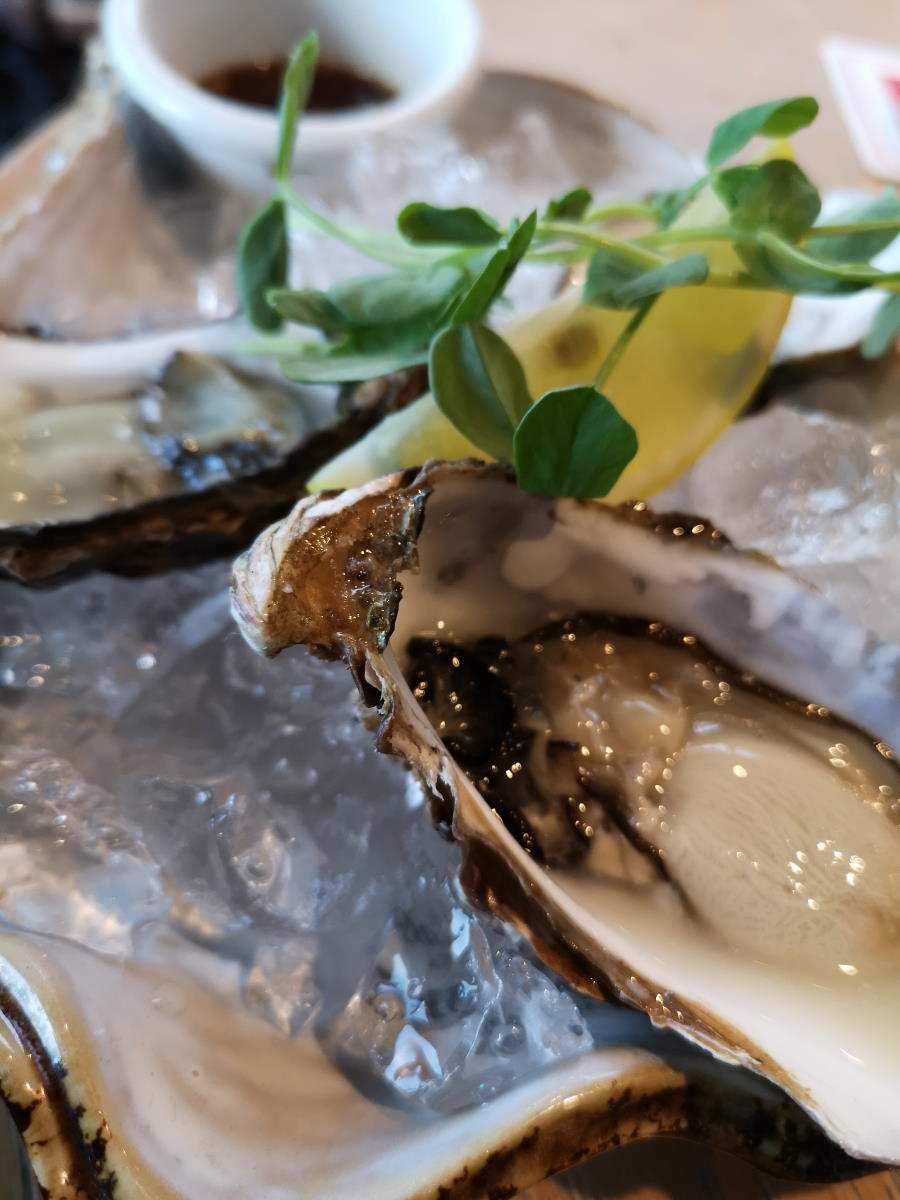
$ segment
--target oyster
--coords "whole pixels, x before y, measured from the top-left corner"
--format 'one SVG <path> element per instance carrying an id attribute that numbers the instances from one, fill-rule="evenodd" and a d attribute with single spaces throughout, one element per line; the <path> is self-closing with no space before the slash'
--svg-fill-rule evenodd
<path id="1" fill-rule="evenodd" d="M 233 609 L 247 639 L 267 655 L 301 642 L 321 655 L 346 658 L 366 699 L 384 713 L 378 744 L 412 764 L 432 795 L 435 814 L 464 845 L 468 893 L 523 927 L 541 954 L 582 990 L 617 995 L 725 1060 L 749 1066 L 786 1089 L 851 1155 L 900 1163 L 900 1044 L 895 1017 L 900 991 L 900 781 L 890 746 L 900 743 L 900 651 L 852 624 L 818 595 L 757 556 L 738 554 L 703 520 L 524 495 L 500 468 L 433 463 L 341 495 L 302 501 L 288 518 L 266 531 L 235 567 Z"/>
<path id="2" fill-rule="evenodd" d="M 186 333 L 100 346 L 45 346 L 23 350 L 15 338 L 0 344 L 5 390 L 0 400 L 5 422 L 0 440 L 0 572 L 31 584 L 54 582 L 93 566 L 133 575 L 240 549 L 258 530 L 289 507 L 313 470 L 363 433 L 390 406 L 416 394 L 422 385 L 415 372 L 381 382 L 378 392 L 336 414 L 333 389 L 301 390 L 207 354 L 177 349 L 154 379 L 147 368 L 172 346 L 192 342 Z M 211 329 L 196 334 L 200 344 L 222 342 L 222 331 Z"/>
<path id="3" fill-rule="evenodd" d="M 725 1066 L 648 1027 L 641 1015 L 610 1006 L 601 1049 L 560 1063 L 487 1103 L 435 1120 L 422 1120 L 368 1099 L 331 1063 L 310 1033 L 293 1040 L 273 1038 L 268 1027 L 185 976 L 92 953 L 57 938 L 3 934 L 0 938 L 0 1014 L 6 1025 L 1 1095 L 14 1111 L 36 1175 L 48 1200 L 95 1197 L 227 1200 L 240 1193 L 272 1200 L 300 1195 L 312 1200 L 362 1196 L 376 1200 L 474 1200 L 487 1194 L 506 1196 L 599 1151 L 662 1133 L 705 1141 L 782 1175 L 807 1179 L 844 1179 L 860 1171 L 791 1102 L 763 1081 Z M 140 1035 L 135 1038 L 135 1014 L 140 1013 Z"/>
<path id="4" fill-rule="evenodd" d="M 536 962 L 517 934 L 469 908 L 452 885 L 460 855 L 418 817 L 424 797 L 396 765 L 358 744 L 349 681 L 335 663 L 257 660 L 234 631 L 227 612 L 228 563 L 135 580 L 95 575 L 43 592 L 0 583 L 0 724 L 0 872 L 0 1094 L 10 1100 L 36 1171 L 51 1200 L 235 1200 L 355 1200 L 508 1195 L 541 1175 L 626 1140 L 666 1132 L 732 1151 L 778 1175 L 826 1179 L 860 1173 L 793 1102 L 765 1081 L 653 1028 L 643 1013 L 577 996 Z M 648 1146 L 643 1158 L 659 1178 L 659 1152 Z M 697 1172 L 713 1168 L 709 1152 L 695 1150 Z M 8 1181 L 0 1129 L 0 1195 Z"/>

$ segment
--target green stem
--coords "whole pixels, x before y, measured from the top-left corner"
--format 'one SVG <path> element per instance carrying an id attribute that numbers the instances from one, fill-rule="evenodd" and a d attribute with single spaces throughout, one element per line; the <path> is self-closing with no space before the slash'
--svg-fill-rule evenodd
<path id="1" fill-rule="evenodd" d="M 871 287 L 891 286 L 900 283 L 900 271 L 886 273 L 867 265 L 842 264 L 822 261 L 805 253 L 786 241 L 766 231 L 762 231 L 759 235 L 758 242 L 764 248 L 769 247 L 787 261 L 802 269 L 808 269 L 818 275 Z"/>
<path id="2" fill-rule="evenodd" d="M 714 226 L 701 226 L 689 228 L 670 228 L 653 232 L 636 238 L 635 242 L 639 245 L 652 247 L 688 243 L 715 241 L 726 241 L 743 244 L 755 241 L 755 235 L 743 233 L 727 225 L 716 225 Z"/>
<path id="3" fill-rule="evenodd" d="M 619 202 L 601 206 L 590 211 L 582 219 L 582 224 L 589 225 L 615 220 L 635 218 L 656 221 L 656 215 L 651 205 L 640 202 Z"/>
<path id="4" fill-rule="evenodd" d="M 823 293 L 809 292 L 796 288 L 788 287 L 786 283 L 780 283 L 776 280 L 756 280 L 750 275 L 721 275 L 711 272 L 699 287 L 708 288 L 725 288 L 742 292 L 781 292 L 787 295 L 819 295 Z M 869 286 L 884 292 L 900 292 L 900 274 L 884 275 L 870 282 Z M 860 283 L 858 276 L 846 276 L 851 282 Z"/>
<path id="5" fill-rule="evenodd" d="M 641 303 L 637 308 L 609 351 L 594 379 L 594 386 L 600 390 L 619 361 L 631 340 L 657 300 L 659 296 L 652 296 Z"/>
<path id="6" fill-rule="evenodd" d="M 433 264 L 439 256 L 431 251 L 425 251 L 409 246 L 396 236 L 343 226 L 315 209 L 293 189 L 286 180 L 279 184 L 278 191 L 292 212 L 308 227 L 317 232 L 345 243 L 375 261 L 401 268 L 407 268 Z"/>
<path id="7" fill-rule="evenodd" d="M 851 235 L 873 232 L 895 232 L 900 234 L 900 219 L 876 219 L 870 221 L 840 224 L 826 224 L 819 226 L 814 226 L 805 233 L 800 240 L 804 241 L 810 238 Z"/>
<path id="8" fill-rule="evenodd" d="M 671 228 L 639 236 L 635 241 L 639 245 L 651 247 L 702 241 L 730 241 L 736 244 L 751 244 L 757 240 L 757 233 L 743 232 L 726 225 L 688 228 Z M 800 239 L 801 243 L 811 238 L 852 235 L 873 232 L 895 232 L 900 234 L 900 219 L 880 219 L 866 222 L 812 226 Z"/>
<path id="9" fill-rule="evenodd" d="M 601 249 L 606 250 L 645 269 L 650 269 L 660 266 L 664 261 L 660 256 L 644 249 L 634 242 L 611 237 L 595 232 L 591 232 L 576 224 L 561 222 L 540 222 L 535 235 L 543 240 L 564 240 L 596 250 Z"/>
<path id="10" fill-rule="evenodd" d="M 590 256 L 583 250 L 544 249 L 540 250 L 528 251 L 525 256 L 527 262 L 538 262 L 557 263 L 565 265 L 571 265 L 583 262 Z"/>

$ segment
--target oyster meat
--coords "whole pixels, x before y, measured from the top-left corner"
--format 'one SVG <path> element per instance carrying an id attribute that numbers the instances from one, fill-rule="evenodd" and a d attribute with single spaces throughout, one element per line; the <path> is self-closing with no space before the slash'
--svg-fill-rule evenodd
<path id="1" fill-rule="evenodd" d="M 466 889 L 525 929 L 540 953 L 578 987 L 621 997 L 724 1059 L 751 1067 L 786 1089 L 851 1155 L 900 1163 L 900 1043 L 895 1016 L 900 997 L 900 779 L 891 747 L 900 743 L 900 650 L 850 622 L 817 594 L 757 556 L 739 554 L 702 519 L 525 495 L 500 468 L 433 464 L 338 496 L 303 501 L 289 517 L 263 534 L 235 568 L 233 608 L 248 640 L 269 655 L 297 642 L 347 660 L 368 702 L 381 708 L 380 746 L 410 762 L 432 795 L 435 814 L 464 845 Z"/>
<path id="2" fill-rule="evenodd" d="M 0 572 L 28 583 L 55 582 L 92 566 L 138 574 L 241 549 L 260 528 L 289 507 L 311 473 L 343 447 L 363 434 L 385 411 L 418 393 L 423 383 L 417 371 L 379 381 L 377 393 L 336 408 L 333 389 L 301 389 L 208 354 L 176 350 L 155 376 L 139 369 L 158 343 L 145 339 L 116 347 L 117 366 L 108 370 L 102 347 L 45 347 L 31 353 L 0 396 L 4 425 L 0 440 Z M 68 378 L 55 369 L 70 362 L 76 373 Z"/>

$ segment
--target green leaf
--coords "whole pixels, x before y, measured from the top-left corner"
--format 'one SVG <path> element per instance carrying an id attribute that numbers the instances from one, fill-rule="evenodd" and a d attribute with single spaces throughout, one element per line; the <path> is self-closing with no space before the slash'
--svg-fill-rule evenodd
<path id="1" fill-rule="evenodd" d="M 288 254 L 287 218 L 284 202 L 276 197 L 255 214 L 244 227 L 239 238 L 237 257 L 237 286 L 245 312 L 256 329 L 271 332 L 281 328 L 282 318 L 276 309 L 268 302 L 269 289 L 284 287 L 287 278 Z"/>
<path id="2" fill-rule="evenodd" d="M 482 320 L 505 285 L 507 267 L 509 259 L 508 249 L 504 246 L 487 255 L 480 269 L 467 290 L 461 297 L 450 317 L 450 325 L 460 325 Z"/>
<path id="3" fill-rule="evenodd" d="M 587 498 L 607 495 L 637 451 L 638 443 L 634 428 L 623 419 L 609 399 L 591 386 L 575 386 L 547 392 L 530 408 L 516 430 L 514 438 L 514 460 L 519 485 L 526 491 L 548 495 Z"/>
<path id="4" fill-rule="evenodd" d="M 500 336 L 481 323 L 448 327 L 433 340 L 429 360 L 429 378 L 431 390 L 439 409 L 463 435 L 492 457 L 512 461 L 513 429 L 531 404 L 523 370 L 516 356 Z"/>
<path id="5" fill-rule="evenodd" d="M 592 202 L 592 193 L 587 187 L 579 186 L 559 197 L 549 200 L 543 215 L 544 219 L 549 221 L 560 220 L 569 220 L 578 221 L 585 215 Z"/>
<path id="6" fill-rule="evenodd" d="M 400 213 L 397 220 L 398 229 L 407 240 L 415 243 L 434 244 L 491 245 L 501 240 L 502 229 L 490 216 L 479 210 L 471 207 L 462 207 L 449 209 L 436 207 L 423 202 L 414 202 L 406 206 Z"/>
<path id="7" fill-rule="evenodd" d="M 705 281 L 709 273 L 708 261 L 704 255 L 699 253 L 692 253 L 666 263 L 657 268 L 642 273 L 617 288 L 614 293 L 615 307 L 631 308 L 641 301 L 673 288 L 701 284 Z"/>
<path id="8" fill-rule="evenodd" d="M 460 300 L 451 317 L 451 324 L 464 324 L 481 320 L 488 312 L 495 301 L 500 297 L 530 245 L 537 225 L 537 214 L 536 209 L 508 235 L 504 245 L 492 254 Z"/>
<path id="9" fill-rule="evenodd" d="M 699 193 L 707 182 L 707 176 L 703 176 L 687 187 L 679 189 L 656 193 L 650 196 L 649 203 L 656 216 L 659 229 L 669 228 L 691 202 Z"/>
<path id="10" fill-rule="evenodd" d="M 620 307 L 615 296 L 619 288 L 630 283 L 644 273 L 648 268 L 639 261 L 610 249 L 602 248 L 596 251 L 590 259 L 583 288 L 583 298 L 585 302 L 596 306 L 615 308 Z"/>
<path id="11" fill-rule="evenodd" d="M 505 242 L 508 253 L 507 265 L 503 275 L 502 284 L 498 296 L 502 292 L 530 247 L 537 227 L 538 215 L 536 209 L 532 211 L 519 225 L 518 223 L 508 231 Z"/>
<path id="12" fill-rule="evenodd" d="M 285 321 L 318 328 L 327 336 L 331 337 L 344 332 L 347 327 L 347 320 L 326 293 L 312 289 L 293 290 L 282 288 L 271 288 L 267 293 L 267 301 Z"/>
<path id="13" fill-rule="evenodd" d="M 849 262 L 867 262 L 887 248 L 898 236 L 898 230 L 874 230 L 836 236 L 820 237 L 811 236 L 806 242 L 806 248 L 820 259 Z M 873 201 L 849 209 L 833 218 L 833 223 L 841 225 L 886 220 L 900 220 L 900 198 L 893 189 L 886 189 L 884 193 Z"/>
<path id="14" fill-rule="evenodd" d="M 717 125 L 713 132 L 706 155 L 706 161 L 710 169 L 715 169 L 741 150 L 754 137 L 759 135 L 774 138 L 788 137 L 812 123 L 819 111 L 818 102 L 812 96 L 799 96 L 760 104 L 744 109 Z"/>
<path id="15" fill-rule="evenodd" d="M 334 284 L 327 296 L 349 325 L 364 327 L 398 325 L 414 319 L 434 318 L 445 310 L 464 285 L 466 276 L 460 267 L 445 262 L 423 271 L 403 270 L 382 274 L 356 277 Z"/>
<path id="16" fill-rule="evenodd" d="M 863 358 L 872 359 L 883 356 L 893 345 L 900 333 L 900 292 L 887 297 L 879 309 L 871 327 L 860 347 Z"/>
<path id="17" fill-rule="evenodd" d="M 286 377 L 299 382 L 325 384 L 354 382 L 377 378 L 403 368 L 424 363 L 428 357 L 427 348 L 405 352 L 361 353 L 341 348 L 329 349 L 322 343 L 308 343 L 299 345 L 293 354 L 280 351 L 280 365 Z"/>
<path id="18" fill-rule="evenodd" d="M 768 277 L 784 289 L 796 292 L 824 295 L 837 295 L 855 292 L 870 287 L 900 282 L 900 272 L 882 272 L 866 263 L 837 263 L 819 259 L 766 231 L 759 236 L 759 260 Z"/>
<path id="19" fill-rule="evenodd" d="M 660 294 L 670 288 L 702 283 L 708 277 L 708 264 L 704 255 L 698 253 L 690 254 L 669 261 L 660 259 L 659 264 L 650 268 L 607 249 L 602 249 L 595 252 L 590 262 L 583 291 L 584 301 L 598 306 L 617 309 L 633 308 L 642 300 Z"/>
<path id="20" fill-rule="evenodd" d="M 279 139 L 274 174 L 277 181 L 284 181 L 290 176 L 300 114 L 305 109 L 314 79 L 319 53 L 319 35 L 314 31 L 307 34 L 294 48 L 283 78 L 279 119 Z"/>
<path id="21" fill-rule="evenodd" d="M 814 224 L 821 207 L 819 193 L 800 168 L 790 160 L 774 159 L 761 164 L 735 167 L 722 172 L 713 179 L 714 190 L 729 210 L 734 228 L 743 231 L 769 229 L 791 241 L 800 237 Z"/>
<path id="22" fill-rule="evenodd" d="M 269 302 L 284 319 L 318 328 L 328 337 L 342 339 L 335 350 L 360 355 L 425 352 L 433 334 L 445 321 L 465 282 L 465 275 L 460 267 L 442 264 L 422 272 L 402 271 L 354 278 L 338 283 L 330 291 L 273 289 L 268 292 Z"/>

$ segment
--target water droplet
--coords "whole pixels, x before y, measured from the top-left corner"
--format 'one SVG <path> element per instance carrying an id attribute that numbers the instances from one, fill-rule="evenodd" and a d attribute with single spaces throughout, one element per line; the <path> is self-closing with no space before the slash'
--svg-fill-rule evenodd
<path id="1" fill-rule="evenodd" d="M 493 1031 L 491 1038 L 491 1046 L 495 1053 L 507 1056 L 514 1054 L 524 1045 L 526 1038 L 524 1027 L 517 1020 L 513 1020 Z"/>

